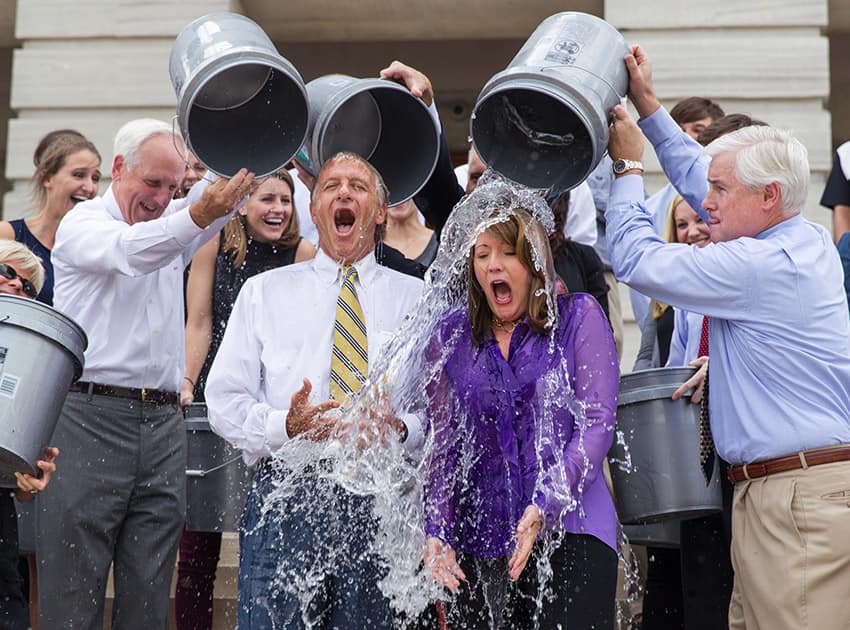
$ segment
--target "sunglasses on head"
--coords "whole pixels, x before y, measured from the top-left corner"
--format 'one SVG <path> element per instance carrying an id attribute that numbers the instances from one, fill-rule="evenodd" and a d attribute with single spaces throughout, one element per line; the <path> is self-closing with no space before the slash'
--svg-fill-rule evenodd
<path id="1" fill-rule="evenodd" d="M 21 277 L 15 269 L 9 265 L 0 262 L 0 275 L 8 280 L 20 279 L 24 293 L 29 297 L 35 299 L 38 294 L 34 284 L 29 280 Z"/>

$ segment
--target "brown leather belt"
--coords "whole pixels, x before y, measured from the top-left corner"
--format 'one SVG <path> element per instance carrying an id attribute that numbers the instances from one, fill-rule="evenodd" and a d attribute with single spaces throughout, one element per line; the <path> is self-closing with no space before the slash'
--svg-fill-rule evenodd
<path id="1" fill-rule="evenodd" d="M 74 392 L 86 393 L 90 395 L 99 395 L 127 399 L 137 400 L 145 403 L 158 404 L 178 404 L 179 400 L 179 395 L 175 392 L 155 389 L 145 388 L 140 389 L 78 381 L 70 386 L 69 391 Z"/>
<path id="2" fill-rule="evenodd" d="M 732 483 L 764 477 L 769 475 L 788 471 L 831 463 L 850 460 L 850 444 L 844 444 L 803 451 L 790 455 L 742 465 L 729 465 L 727 477 Z"/>

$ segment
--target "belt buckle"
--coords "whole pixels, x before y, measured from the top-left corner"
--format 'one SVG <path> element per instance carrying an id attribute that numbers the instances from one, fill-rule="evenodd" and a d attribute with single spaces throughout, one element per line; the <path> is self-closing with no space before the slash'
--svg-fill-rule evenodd
<path id="1" fill-rule="evenodd" d="M 141 401 L 144 402 L 148 402 L 147 397 L 147 389 L 143 387 L 142 389 L 141 387 Z"/>

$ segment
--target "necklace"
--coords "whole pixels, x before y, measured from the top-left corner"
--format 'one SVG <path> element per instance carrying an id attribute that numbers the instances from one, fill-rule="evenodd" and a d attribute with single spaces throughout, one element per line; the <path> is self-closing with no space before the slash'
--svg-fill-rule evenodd
<path id="1" fill-rule="evenodd" d="M 516 326 L 519 320 L 506 321 L 493 317 L 493 324 L 497 329 L 503 330 L 507 332 L 512 333 Z"/>

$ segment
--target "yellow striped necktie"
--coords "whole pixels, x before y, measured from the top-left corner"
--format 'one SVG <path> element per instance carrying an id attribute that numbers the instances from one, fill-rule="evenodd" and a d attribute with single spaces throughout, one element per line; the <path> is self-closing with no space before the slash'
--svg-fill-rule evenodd
<path id="1" fill-rule="evenodd" d="M 343 281 L 337 303 L 333 342 L 330 384 L 330 397 L 344 404 L 361 389 L 368 373 L 368 343 L 364 317 L 354 284 L 357 277 L 357 270 L 352 266 L 344 266 L 343 271 Z"/>

